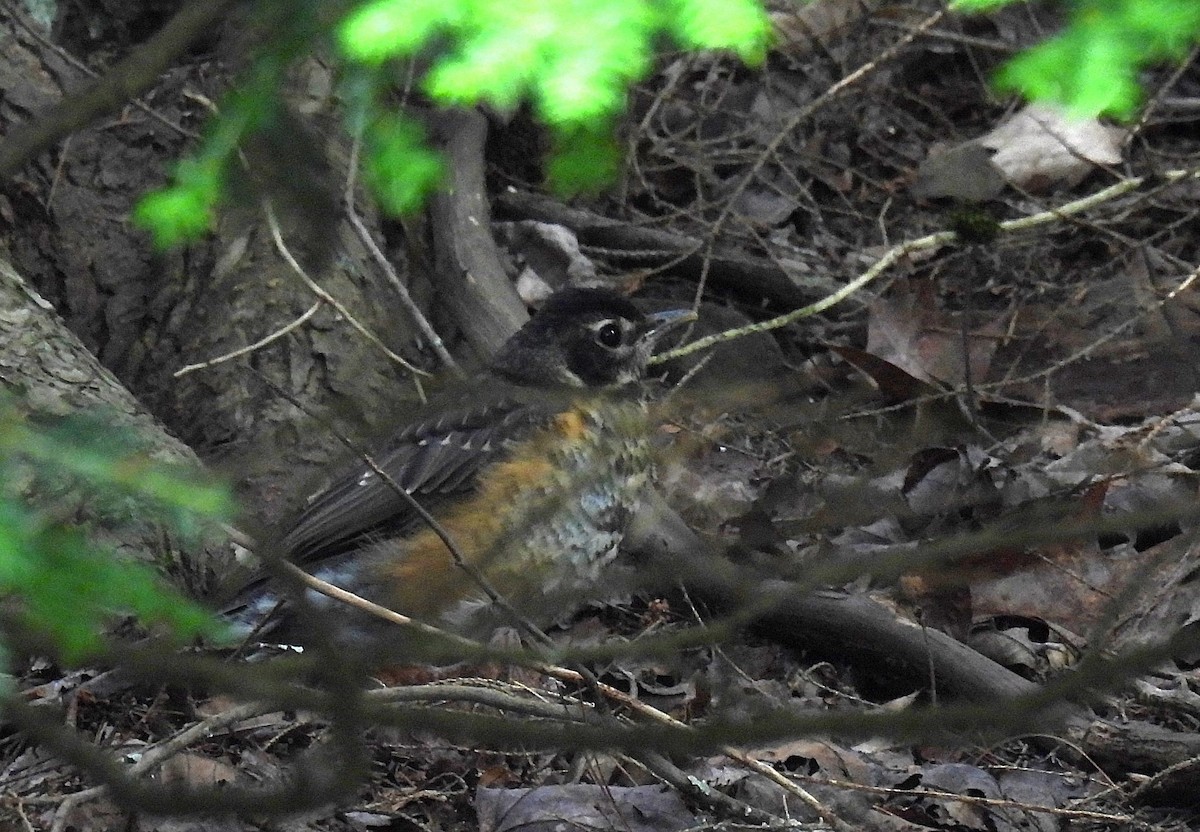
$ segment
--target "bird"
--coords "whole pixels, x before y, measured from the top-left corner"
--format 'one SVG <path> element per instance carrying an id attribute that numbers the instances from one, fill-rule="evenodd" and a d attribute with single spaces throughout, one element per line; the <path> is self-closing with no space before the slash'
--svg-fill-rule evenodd
<path id="1" fill-rule="evenodd" d="M 604 287 L 559 289 L 499 350 L 484 372 L 433 400 L 405 422 L 370 456 L 386 479 L 364 461 L 357 462 L 312 498 L 282 538 L 281 549 L 315 576 L 416 619 L 470 636 L 481 636 L 508 622 L 480 583 L 478 575 L 518 613 L 541 627 L 573 614 L 598 587 L 655 472 L 643 382 L 654 349 L 664 335 L 696 317 L 689 309 L 644 313 L 625 296 Z M 236 605 L 233 620 L 269 633 L 262 623 L 269 611 L 276 621 L 285 596 L 263 587 Z M 441 531 L 478 576 L 459 567 Z M 414 500 L 437 520 L 437 530 L 420 518 Z M 312 593 L 308 600 L 324 608 L 333 603 Z"/>

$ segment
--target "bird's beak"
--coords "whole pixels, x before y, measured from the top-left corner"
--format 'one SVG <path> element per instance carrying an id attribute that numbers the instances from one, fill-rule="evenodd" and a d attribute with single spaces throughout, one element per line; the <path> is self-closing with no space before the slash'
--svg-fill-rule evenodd
<path id="1" fill-rule="evenodd" d="M 641 340 L 651 345 L 655 344 L 667 333 L 683 325 L 697 320 L 697 315 L 692 309 L 675 309 L 648 314 L 646 317 L 649 325 Z"/>

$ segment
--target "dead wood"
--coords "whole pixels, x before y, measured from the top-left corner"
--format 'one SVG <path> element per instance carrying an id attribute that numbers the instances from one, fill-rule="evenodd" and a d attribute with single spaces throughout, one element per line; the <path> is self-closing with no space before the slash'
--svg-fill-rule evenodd
<path id="1" fill-rule="evenodd" d="M 446 154 L 448 178 L 445 188 L 430 200 L 429 212 L 436 259 L 437 283 L 447 305 L 470 343 L 481 356 L 491 356 L 528 316 L 504 269 L 490 225 L 490 208 L 485 190 L 484 149 L 488 121 L 476 110 L 458 109 L 438 113 L 431 117 L 434 133 Z"/>
<path id="2" fill-rule="evenodd" d="M 496 205 L 512 217 L 558 224 L 570 228 L 582 244 L 607 250 L 607 254 L 625 263 L 646 266 L 670 266 L 670 271 L 698 280 L 707 257 L 709 281 L 718 286 L 753 298 L 765 298 L 784 307 L 801 306 L 827 294 L 837 288 L 832 280 L 817 278 L 796 279 L 767 259 L 719 249 L 709 253 L 704 240 L 680 234 L 643 227 L 563 204 L 547 196 L 508 189 L 496 195 Z"/>

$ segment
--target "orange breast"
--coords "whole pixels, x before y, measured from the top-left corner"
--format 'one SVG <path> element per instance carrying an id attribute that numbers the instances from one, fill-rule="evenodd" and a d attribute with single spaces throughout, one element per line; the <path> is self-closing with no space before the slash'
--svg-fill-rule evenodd
<path id="1" fill-rule="evenodd" d="M 593 402 L 566 412 L 480 475 L 475 491 L 462 500 L 444 508 L 437 518 L 463 557 L 522 612 L 545 624 L 563 614 L 561 593 L 586 592 L 612 554 L 651 467 L 645 410 L 635 403 Z M 380 578 L 386 587 L 385 596 L 398 611 L 426 620 L 438 620 L 458 625 L 486 605 L 484 593 L 465 571 L 455 566 L 449 549 L 432 529 L 424 528 L 406 540 L 386 544 Z"/>

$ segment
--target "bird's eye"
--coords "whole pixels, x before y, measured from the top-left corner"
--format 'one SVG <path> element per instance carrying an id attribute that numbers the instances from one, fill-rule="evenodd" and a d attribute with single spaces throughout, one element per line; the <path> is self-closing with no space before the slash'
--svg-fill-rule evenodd
<path id="1" fill-rule="evenodd" d="M 617 323 L 610 321 L 598 328 L 596 332 L 596 337 L 599 343 L 608 348 L 616 348 L 622 343 L 622 331 Z"/>

